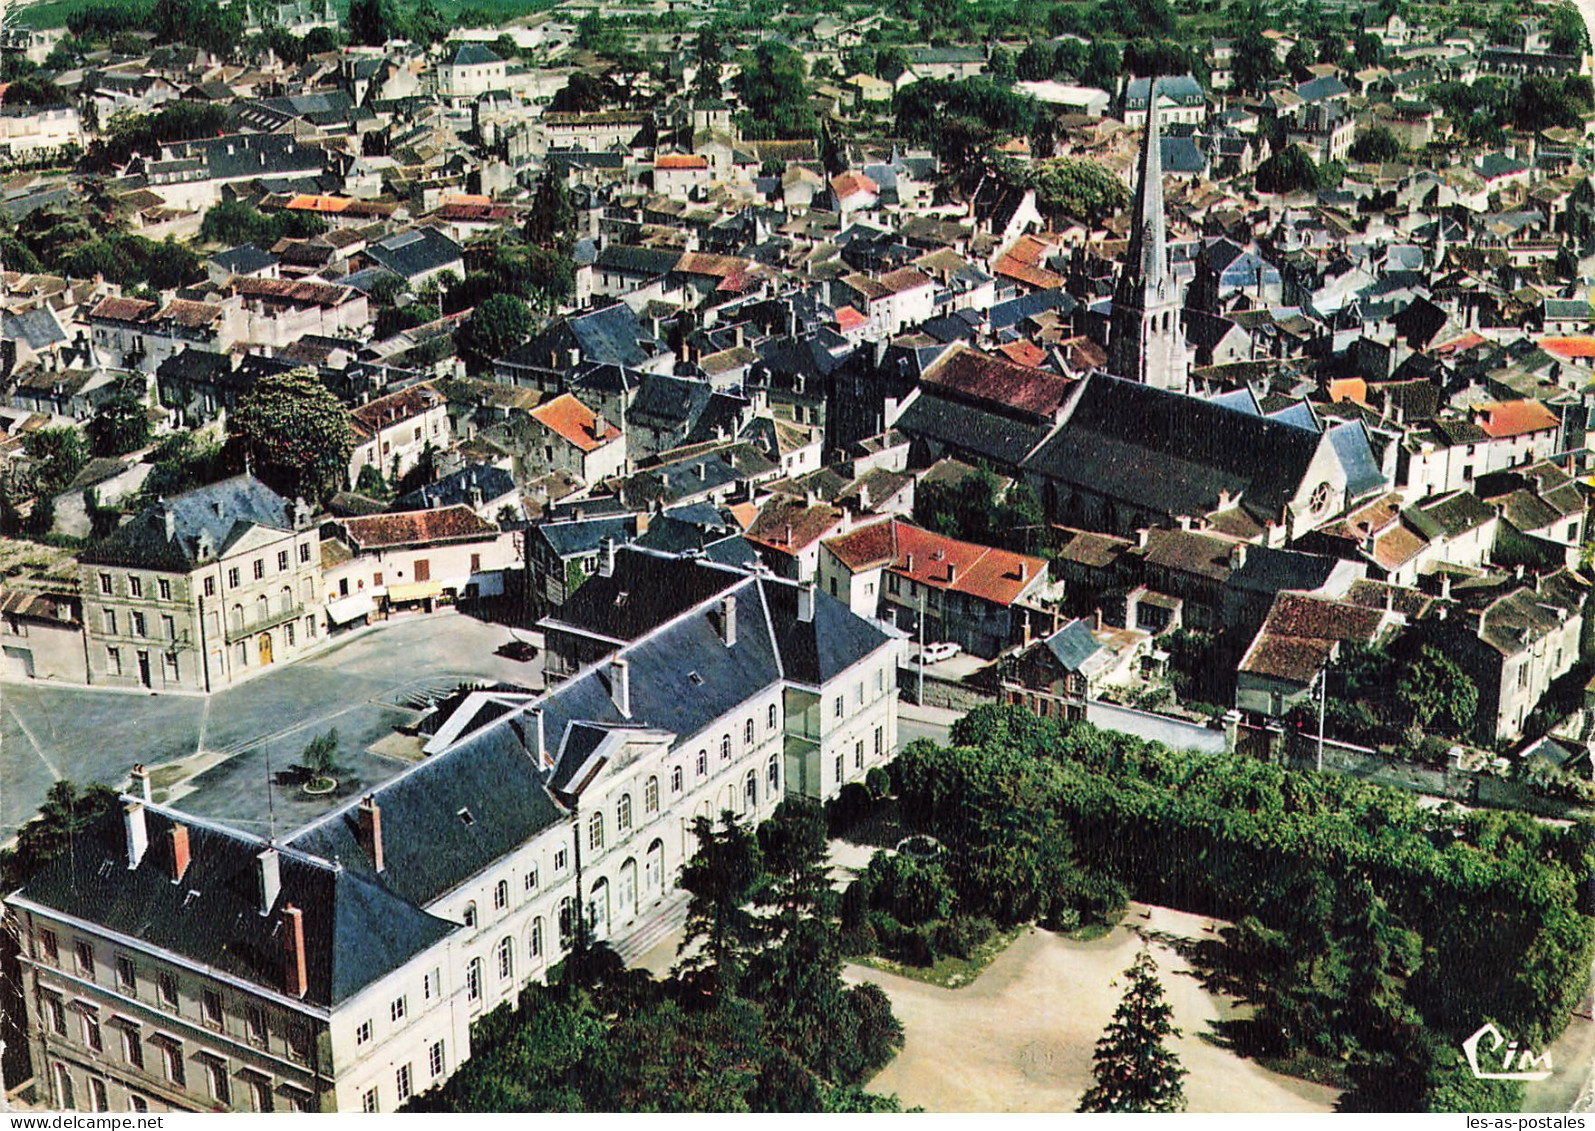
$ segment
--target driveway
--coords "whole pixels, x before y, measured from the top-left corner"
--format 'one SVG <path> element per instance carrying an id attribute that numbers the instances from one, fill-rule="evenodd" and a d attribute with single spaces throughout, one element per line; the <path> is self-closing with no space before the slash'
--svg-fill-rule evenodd
<path id="1" fill-rule="evenodd" d="M 525 664 L 493 655 L 511 636 L 510 629 L 447 611 L 388 621 L 314 656 L 206 698 L 15 683 L 0 686 L 0 840 L 9 840 L 18 825 L 33 816 L 55 779 L 124 785 L 132 766 L 140 761 L 153 768 L 157 800 L 177 801 L 190 812 L 268 829 L 271 815 L 281 831 L 325 806 L 306 805 L 295 791 L 277 791 L 268 807 L 265 786 L 268 759 L 273 773 L 286 769 L 311 737 L 336 726 L 346 766 L 339 795 L 383 781 L 406 766 L 404 745 L 387 742 L 395 727 L 419 719 L 415 704 L 447 692 L 461 683 L 507 682 L 542 689 L 541 656 Z M 382 741 L 380 752 L 366 749 Z"/>
<path id="2" fill-rule="evenodd" d="M 1141 945 L 1132 925 L 1191 938 L 1208 932 L 1211 920 L 1133 904 L 1125 923 L 1100 940 L 1083 943 L 1038 930 L 1027 931 L 967 987 L 947 989 L 860 966 L 846 967 L 849 981 L 871 980 L 886 990 L 907 1034 L 904 1050 L 866 1086 L 872 1093 L 897 1094 L 905 1107 L 919 1105 L 932 1112 L 1073 1112 L 1091 1081 L 1092 1052 L 1124 992 L 1122 977 Z M 1150 947 L 1181 1036 L 1171 1044 L 1188 1072 L 1184 1086 L 1190 1112 L 1332 1112 L 1338 1094 L 1334 1089 L 1275 1074 L 1213 1042 L 1211 1022 L 1231 1016 L 1233 1003 L 1204 989 L 1187 963 L 1165 944 Z"/>

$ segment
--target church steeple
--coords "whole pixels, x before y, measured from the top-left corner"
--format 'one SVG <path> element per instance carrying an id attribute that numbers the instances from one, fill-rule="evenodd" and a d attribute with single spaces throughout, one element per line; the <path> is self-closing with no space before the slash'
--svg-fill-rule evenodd
<path id="1" fill-rule="evenodd" d="M 1178 287 L 1169 266 L 1162 183 L 1161 142 L 1156 77 L 1148 79 L 1146 125 L 1139 162 L 1128 247 L 1114 299 L 1108 346 L 1108 369 L 1111 374 L 1164 388 L 1185 390 L 1188 378 Z"/>

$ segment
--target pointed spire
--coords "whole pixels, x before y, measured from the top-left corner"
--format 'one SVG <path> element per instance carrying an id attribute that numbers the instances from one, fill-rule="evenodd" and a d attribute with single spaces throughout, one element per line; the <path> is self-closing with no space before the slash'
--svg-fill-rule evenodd
<path id="1" fill-rule="evenodd" d="M 1158 288 L 1165 286 L 1167 281 L 1166 229 L 1162 185 L 1160 125 L 1157 102 L 1157 79 L 1155 75 L 1148 79 L 1147 116 L 1133 210 L 1135 225 L 1130 235 L 1127 262 L 1139 268 L 1140 280 L 1149 295 L 1156 295 Z"/>

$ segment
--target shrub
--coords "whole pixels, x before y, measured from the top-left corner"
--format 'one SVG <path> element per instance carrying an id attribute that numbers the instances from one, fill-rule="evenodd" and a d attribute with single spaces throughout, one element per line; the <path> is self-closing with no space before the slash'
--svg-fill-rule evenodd
<path id="1" fill-rule="evenodd" d="M 997 929 L 993 920 L 982 917 L 957 916 L 936 926 L 931 940 L 937 953 L 963 959 L 969 959 L 977 948 L 990 939 Z"/>
<path id="2" fill-rule="evenodd" d="M 884 767 L 877 766 L 870 769 L 867 773 L 865 779 L 865 787 L 873 801 L 878 802 L 886 798 L 891 793 L 891 782 L 890 775 Z"/>
<path id="3" fill-rule="evenodd" d="M 946 918 L 950 913 L 955 898 L 952 882 L 940 864 L 918 861 L 904 854 L 890 855 L 880 851 L 871 860 L 868 872 L 872 880 L 871 906 L 890 913 L 904 924 L 920 924 Z"/>

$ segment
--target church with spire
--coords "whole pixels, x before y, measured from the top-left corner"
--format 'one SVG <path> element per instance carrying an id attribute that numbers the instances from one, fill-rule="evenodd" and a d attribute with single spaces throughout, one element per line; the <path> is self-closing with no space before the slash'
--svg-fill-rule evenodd
<path id="1" fill-rule="evenodd" d="M 1133 205 L 1133 222 L 1126 256 L 1114 297 L 1109 326 L 1107 370 L 1111 375 L 1165 389 L 1185 392 L 1189 381 L 1189 362 L 1182 325 L 1180 288 L 1169 264 L 1162 186 L 1161 146 L 1156 79 L 1149 84 L 1147 119 Z"/>

